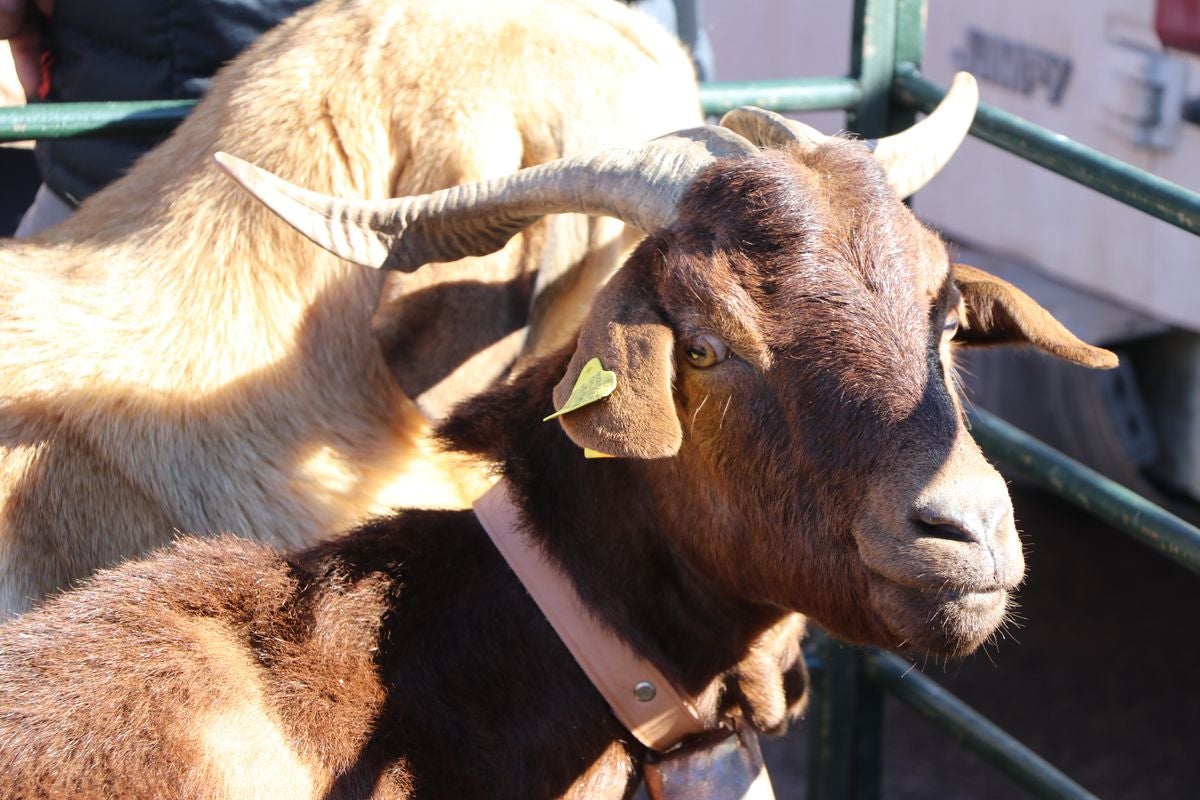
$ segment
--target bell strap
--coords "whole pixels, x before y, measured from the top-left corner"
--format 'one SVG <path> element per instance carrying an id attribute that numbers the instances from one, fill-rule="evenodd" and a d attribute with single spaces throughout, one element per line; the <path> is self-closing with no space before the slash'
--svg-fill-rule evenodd
<path id="1" fill-rule="evenodd" d="M 707 730 L 692 701 L 680 693 L 654 665 L 643 659 L 586 607 L 569 579 L 521 529 L 519 512 L 513 501 L 508 483 L 503 479 L 474 503 L 474 512 L 499 551 L 590 680 L 605 699 L 618 720 L 644 745 L 656 752 L 666 752 L 686 737 Z"/>

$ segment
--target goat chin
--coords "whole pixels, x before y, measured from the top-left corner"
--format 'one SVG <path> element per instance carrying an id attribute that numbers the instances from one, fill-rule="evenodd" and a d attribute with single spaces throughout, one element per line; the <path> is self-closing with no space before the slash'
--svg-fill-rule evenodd
<path id="1" fill-rule="evenodd" d="M 959 657 L 970 654 L 1000 628 L 1005 618 L 1009 604 L 1009 593 L 1006 589 L 996 588 L 975 591 L 920 589 L 901 585 L 884 578 L 873 578 L 870 587 L 870 602 L 895 638 L 894 647 L 901 650 L 910 650 L 936 656 Z"/>

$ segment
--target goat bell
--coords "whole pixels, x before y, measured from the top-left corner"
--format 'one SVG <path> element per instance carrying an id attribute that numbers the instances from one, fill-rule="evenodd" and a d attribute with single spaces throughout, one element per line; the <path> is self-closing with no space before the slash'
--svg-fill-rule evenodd
<path id="1" fill-rule="evenodd" d="M 642 769 L 649 800 L 774 800 L 775 796 L 754 730 L 735 720 L 735 730 L 724 737 L 685 745 L 666 754 L 651 756 Z"/>

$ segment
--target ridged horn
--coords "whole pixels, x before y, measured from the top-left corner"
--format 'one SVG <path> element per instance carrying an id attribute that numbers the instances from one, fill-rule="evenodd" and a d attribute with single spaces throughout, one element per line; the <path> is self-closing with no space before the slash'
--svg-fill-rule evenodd
<path id="1" fill-rule="evenodd" d="M 920 189 L 940 171 L 955 153 L 970 129 L 979 101 L 978 87 L 973 76 L 965 71 L 955 75 L 947 94 L 935 109 L 922 120 L 906 130 L 876 141 L 873 151 L 874 155 L 884 168 L 891 186 L 900 198 L 908 197 Z"/>
<path id="2" fill-rule="evenodd" d="M 721 126 L 732 130 L 761 148 L 777 148 L 789 145 L 799 145 L 805 149 L 810 149 L 820 145 L 830 137 L 803 123 L 793 120 L 771 111 L 751 106 L 743 106 L 727 112 L 720 121 Z"/>
<path id="3" fill-rule="evenodd" d="M 707 126 L 666 135 L 636 148 L 607 150 L 563 159 L 518 171 L 511 175 L 416 196 L 377 201 L 344 200 L 303 189 L 227 153 L 216 153 L 214 159 L 226 173 L 303 235 L 343 259 L 369 267 L 410 271 L 428 263 L 488 254 L 502 248 L 511 237 L 546 214 L 575 212 L 615 217 L 648 232 L 673 222 L 681 193 L 700 170 L 720 158 L 752 156 L 757 149 L 739 135 L 722 128 Z"/>
<path id="4" fill-rule="evenodd" d="M 974 78 L 968 72 L 958 72 L 945 98 L 927 117 L 903 132 L 869 143 L 877 160 L 884 168 L 890 184 L 900 198 L 907 197 L 919 190 L 940 171 L 954 154 L 969 130 L 978 104 L 978 89 Z M 798 145 L 805 149 L 814 148 L 830 138 L 807 125 L 767 110 L 747 106 L 730 111 L 721 119 L 721 125 L 738 133 L 760 147 L 781 147 L 787 145 Z"/>

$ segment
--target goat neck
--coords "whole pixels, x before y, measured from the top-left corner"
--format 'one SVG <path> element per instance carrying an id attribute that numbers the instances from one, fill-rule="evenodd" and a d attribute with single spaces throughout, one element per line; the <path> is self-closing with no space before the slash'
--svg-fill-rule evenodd
<path id="1" fill-rule="evenodd" d="M 619 459 L 587 460 L 557 425 L 539 421 L 550 412 L 551 389 L 567 364 L 569 350 L 539 363 L 521 381 L 524 391 L 514 392 L 507 386 L 476 399 L 469 414 L 455 414 L 442 429 L 442 435 L 456 446 L 495 457 L 525 524 L 524 531 L 572 583 L 586 606 L 643 658 L 654 663 L 677 688 L 694 698 L 703 724 L 712 729 L 749 688 L 735 672 L 758 643 L 790 617 L 779 609 L 742 600 L 699 574 L 672 544 L 671 519 L 660 511 L 653 483 L 663 483 L 666 462 Z M 753 722 L 773 728 L 783 725 L 782 713 L 765 713 L 750 700 L 744 709 Z M 501 431 L 494 420 L 529 419 L 529 424 Z M 730 678 L 740 685 L 728 693 Z"/>

